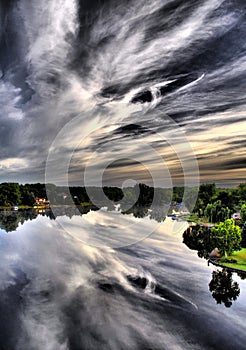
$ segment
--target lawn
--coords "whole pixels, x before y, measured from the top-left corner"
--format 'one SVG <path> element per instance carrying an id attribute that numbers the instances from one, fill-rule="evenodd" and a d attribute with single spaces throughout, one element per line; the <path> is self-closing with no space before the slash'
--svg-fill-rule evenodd
<path id="1" fill-rule="evenodd" d="M 241 269 L 246 271 L 246 248 L 244 248 L 239 251 L 234 252 L 232 255 L 227 257 L 229 259 L 233 259 L 237 260 L 237 263 L 225 263 L 222 261 L 221 261 L 223 265 L 230 267 Z"/>
<path id="2" fill-rule="evenodd" d="M 28 209 L 33 208 L 32 206 L 24 205 L 18 205 L 18 209 Z M 0 206 L 0 209 L 3 210 L 13 210 L 13 206 Z"/>

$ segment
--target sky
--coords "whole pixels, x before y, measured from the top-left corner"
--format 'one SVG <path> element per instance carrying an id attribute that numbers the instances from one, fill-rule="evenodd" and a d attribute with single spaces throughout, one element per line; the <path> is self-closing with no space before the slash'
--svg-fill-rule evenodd
<path id="1" fill-rule="evenodd" d="M 196 185 L 200 183 L 212 182 L 220 186 L 234 186 L 245 181 L 246 156 L 245 143 L 246 119 L 246 68 L 245 39 L 246 35 L 245 0 L 209 0 L 189 1 L 169 0 L 109 1 L 43 0 L 36 3 L 25 0 L 0 2 L 0 182 L 13 181 L 22 183 L 35 182 L 50 182 L 60 185 L 68 184 L 85 185 L 118 185 L 141 182 L 163 187 L 178 185 Z"/>

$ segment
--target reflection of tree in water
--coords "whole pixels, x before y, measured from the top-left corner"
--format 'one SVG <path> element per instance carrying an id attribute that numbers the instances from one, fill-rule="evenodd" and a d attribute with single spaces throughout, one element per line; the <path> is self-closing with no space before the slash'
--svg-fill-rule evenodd
<path id="1" fill-rule="evenodd" d="M 19 221 L 19 216 L 16 214 L 12 214 L 14 215 L 1 215 L 0 218 L 0 227 L 6 231 L 7 232 L 11 232 L 16 230 L 19 224 L 20 220 Z"/>
<path id="2" fill-rule="evenodd" d="M 164 221 L 168 213 L 169 207 L 169 205 L 167 204 L 162 205 L 164 206 L 155 206 L 151 207 L 150 219 L 153 219 L 157 221 L 158 222 L 160 222 Z"/>
<path id="3" fill-rule="evenodd" d="M 25 221 L 34 219 L 37 217 L 37 213 L 35 211 L 31 210 L 21 210 L 23 211 L 16 212 L 6 211 L 0 212 L 0 227 L 6 231 L 7 232 L 17 231 L 16 230 L 20 224 L 22 225 Z"/>
<path id="4" fill-rule="evenodd" d="M 236 300 L 240 293 L 240 289 L 238 283 L 232 280 L 232 272 L 225 268 L 222 270 L 217 270 L 213 271 L 212 275 L 212 279 L 209 285 L 209 289 L 212 293 L 213 298 L 217 301 L 218 305 L 222 303 L 227 307 L 229 307 L 233 304 L 231 303 Z M 215 247 L 210 240 L 210 229 L 206 227 L 202 227 L 198 225 L 189 228 L 184 232 L 183 237 L 183 241 L 189 248 L 193 250 L 197 250 L 197 253 L 200 258 L 208 259 L 210 254 Z M 238 276 L 243 279 L 246 277 L 245 274 L 237 272 Z"/>
<path id="5" fill-rule="evenodd" d="M 121 207 L 122 211 L 122 214 L 133 214 L 134 217 L 139 218 L 143 218 L 149 216 L 149 218 L 154 220 L 158 222 L 161 222 L 165 220 L 167 214 L 168 208 L 166 211 L 165 207 L 155 206 L 156 207 L 143 206 L 135 205 L 130 208 L 131 209 L 125 210 L 124 211 L 124 206 Z"/>
<path id="6" fill-rule="evenodd" d="M 7 232 L 11 232 L 16 231 L 19 225 L 23 225 L 26 221 L 35 219 L 39 216 L 45 216 L 52 220 L 55 220 L 57 216 L 67 216 L 71 218 L 75 215 L 79 215 L 79 211 L 82 215 L 87 213 L 92 210 L 98 210 L 98 208 L 94 206 L 81 207 L 77 208 L 73 206 L 69 207 L 65 207 L 55 208 L 54 207 L 53 211 L 49 210 L 40 210 L 29 209 L 19 210 L 18 212 L 10 211 L 4 211 L 0 212 L 0 227 Z"/>
<path id="7" fill-rule="evenodd" d="M 53 207 L 52 210 L 40 210 L 29 209 L 19 210 L 18 212 L 10 211 L 4 211 L 0 212 L 0 227 L 7 232 L 17 231 L 19 224 L 23 225 L 25 221 L 36 219 L 39 215 L 48 217 L 53 220 L 60 216 L 67 216 L 71 218 L 78 215 L 85 215 L 91 211 L 96 211 L 100 209 L 94 205 L 89 205 L 87 206 L 69 206 Z M 122 212 L 122 214 L 133 214 L 134 217 L 141 218 L 148 216 L 153 219 L 159 222 L 163 221 L 165 219 L 165 215 L 163 207 L 157 207 L 149 211 L 149 207 L 138 206 L 134 206 L 130 209 Z M 107 210 L 115 210 L 115 206 L 113 205 Z"/>
<path id="8" fill-rule="evenodd" d="M 238 283 L 233 281 L 232 278 L 232 272 L 231 272 L 226 269 L 221 270 L 223 271 L 217 270 L 213 271 L 212 275 L 212 279 L 210 283 L 209 284 L 209 289 L 212 293 L 213 298 L 217 301 L 218 304 L 224 303 L 225 307 L 229 307 L 232 305 L 232 301 L 236 300 L 240 293 L 240 289 Z"/>
<path id="9" fill-rule="evenodd" d="M 245 280 L 246 278 L 246 273 L 244 272 L 237 272 L 237 275 L 243 280 Z"/>
<path id="10" fill-rule="evenodd" d="M 122 214 L 127 214 L 125 215 L 133 214 L 133 216 L 137 218 L 141 218 L 145 217 L 149 214 L 148 209 L 148 207 L 138 206 L 134 206 L 129 209 L 125 211 L 124 210 L 124 206 L 122 209 Z"/>
<path id="11" fill-rule="evenodd" d="M 93 205 L 89 205 L 87 206 L 75 206 L 53 207 L 51 212 L 49 213 L 53 213 L 53 219 L 60 216 L 67 216 L 70 218 L 74 217 L 72 216 L 84 215 L 90 212 L 91 211 L 95 211 L 99 210 L 99 208 Z M 48 217 L 48 212 L 46 214 Z"/>

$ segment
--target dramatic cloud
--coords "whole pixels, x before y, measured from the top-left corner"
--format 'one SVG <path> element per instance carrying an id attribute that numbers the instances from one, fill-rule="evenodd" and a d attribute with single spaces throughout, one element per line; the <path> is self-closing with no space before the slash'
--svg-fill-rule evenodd
<path id="1" fill-rule="evenodd" d="M 197 184 L 195 157 L 199 162 L 201 182 L 215 182 L 219 184 L 236 184 L 244 180 L 245 164 L 245 145 L 244 136 L 246 127 L 245 114 L 246 97 L 245 92 L 246 70 L 245 41 L 246 31 L 244 1 L 207 0 L 203 2 L 158 1 L 128 1 L 119 4 L 109 1 L 102 5 L 100 1 L 86 2 L 49 0 L 35 5 L 25 0 L 2 3 L 0 7 L 1 24 L 0 29 L 0 116 L 1 120 L 0 135 L 1 148 L 0 163 L 0 181 L 13 181 L 26 182 L 45 181 L 45 165 L 50 149 L 52 154 L 53 182 L 61 184 L 66 182 L 66 175 L 62 166 L 72 158 L 68 175 L 72 183 L 82 184 L 84 170 L 93 152 L 97 152 L 91 172 L 91 183 L 97 184 L 96 174 L 109 162 L 119 165 L 107 166 L 104 181 L 108 184 L 119 184 L 127 178 L 132 178 L 137 174 L 138 181 L 150 182 L 145 169 L 155 174 L 155 179 L 161 179 L 158 185 L 168 183 L 182 184 L 185 176 Z M 128 166 L 137 160 L 142 166 Z M 120 163 L 121 159 L 128 159 L 128 165 Z M 168 170 L 163 176 L 163 166 Z"/>

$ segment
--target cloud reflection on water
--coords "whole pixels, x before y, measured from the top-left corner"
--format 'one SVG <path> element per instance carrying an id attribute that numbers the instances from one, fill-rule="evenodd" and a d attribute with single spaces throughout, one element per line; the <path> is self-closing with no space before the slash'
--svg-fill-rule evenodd
<path id="1" fill-rule="evenodd" d="M 185 227 L 183 222 L 175 222 L 169 219 L 161 223 L 150 237 L 134 245 L 117 249 L 102 246 L 98 248 L 86 245 L 76 238 L 83 234 L 94 234 L 95 227 L 107 226 L 112 235 L 119 229 L 120 234 L 132 238 L 133 233 L 129 227 L 129 223 L 137 225 L 139 232 L 143 232 L 150 227 L 155 227 L 155 222 L 147 218 L 136 218 L 132 215 L 120 215 L 117 221 L 118 225 L 110 226 L 111 219 L 110 212 L 99 210 L 78 218 L 61 216 L 56 221 L 39 215 L 35 220 L 27 221 L 15 231 L 4 235 L 0 234 L 1 267 L 0 310 L 5 310 L 6 318 L 1 312 L 0 327 L 4 328 L 3 321 L 8 327 L 0 335 L 1 344 L 7 349 L 14 345 L 17 350 L 47 349 L 51 350 L 100 349 L 170 349 L 190 349 L 190 343 L 194 344 L 194 349 L 214 348 L 219 341 L 225 349 L 236 345 L 238 349 L 243 349 L 245 330 L 243 321 L 246 296 L 242 293 L 228 314 L 227 308 L 217 308 L 208 290 L 208 285 L 211 275 L 211 269 L 182 243 L 182 233 Z M 61 228 L 59 221 L 66 225 L 71 224 L 71 230 L 75 232 L 74 238 Z M 15 305 L 15 312 L 11 311 L 11 305 Z M 231 331 L 238 336 L 231 338 Z M 19 327 L 14 327 L 16 319 Z M 240 325 L 235 320 L 241 319 Z M 102 233 L 101 240 L 105 239 Z M 244 280 L 241 288 L 245 286 Z"/>

